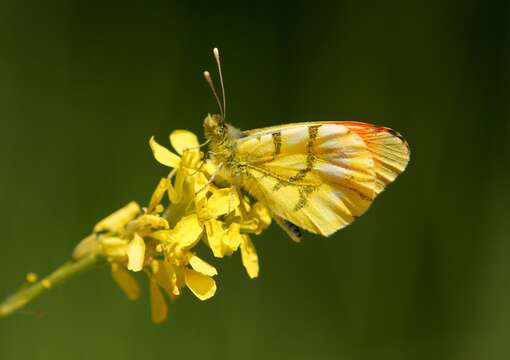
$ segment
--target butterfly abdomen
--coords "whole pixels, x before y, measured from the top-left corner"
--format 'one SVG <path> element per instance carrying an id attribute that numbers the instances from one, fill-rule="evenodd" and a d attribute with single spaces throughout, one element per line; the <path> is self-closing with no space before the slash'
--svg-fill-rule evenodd
<path id="1" fill-rule="evenodd" d="M 288 234 L 291 239 L 297 242 L 299 242 L 303 239 L 303 235 L 301 230 L 298 226 L 287 220 L 278 216 L 274 215 L 273 216 L 273 217 L 278 225 Z"/>

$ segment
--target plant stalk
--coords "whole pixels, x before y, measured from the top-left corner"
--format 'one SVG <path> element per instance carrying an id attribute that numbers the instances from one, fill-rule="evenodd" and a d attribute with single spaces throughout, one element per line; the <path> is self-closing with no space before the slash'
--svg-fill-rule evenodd
<path id="1" fill-rule="evenodd" d="M 69 279 L 92 268 L 99 263 L 102 257 L 95 254 L 91 254 L 78 260 L 66 262 L 46 277 L 22 289 L 10 296 L 0 304 L 0 318 L 5 317 L 11 314 L 46 292 Z"/>

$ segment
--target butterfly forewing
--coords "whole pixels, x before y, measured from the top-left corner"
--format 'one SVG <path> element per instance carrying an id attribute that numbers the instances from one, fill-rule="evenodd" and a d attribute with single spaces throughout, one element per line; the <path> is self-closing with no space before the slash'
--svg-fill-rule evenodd
<path id="1" fill-rule="evenodd" d="M 312 123 L 293 124 L 244 132 L 245 137 L 236 141 L 235 152 L 237 160 L 244 167 L 240 177 L 243 187 L 259 200 L 265 203 L 275 214 L 308 231 L 325 235 L 329 235 L 350 223 L 365 212 L 384 185 L 392 181 L 405 167 L 409 156 L 405 143 L 397 136 L 392 134 L 389 129 L 376 127 L 364 124 L 365 128 L 358 123 L 343 123 L 316 122 Z M 376 134 L 383 131 L 384 136 Z"/>
<path id="2" fill-rule="evenodd" d="M 408 145 L 404 138 L 398 133 L 391 129 L 357 122 L 344 122 L 339 123 L 358 133 L 364 140 L 374 159 L 375 171 L 377 176 L 376 181 L 376 190 L 378 194 L 390 183 L 394 181 L 397 176 L 404 171 L 409 161 L 410 153 Z"/>

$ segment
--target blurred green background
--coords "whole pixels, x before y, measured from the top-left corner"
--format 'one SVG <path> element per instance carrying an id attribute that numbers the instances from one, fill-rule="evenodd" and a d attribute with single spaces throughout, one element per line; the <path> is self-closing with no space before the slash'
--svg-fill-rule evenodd
<path id="1" fill-rule="evenodd" d="M 68 258 L 74 246 L 101 217 L 133 199 L 145 203 L 158 179 L 167 172 L 152 159 L 147 139 L 153 134 L 164 144 L 171 129 L 184 128 L 200 133 L 204 115 L 218 109 L 201 75 L 204 69 L 215 71 L 211 50 L 214 45 L 222 50 L 230 122 L 244 129 L 299 121 L 322 120 L 354 120 L 378 123 L 399 130 L 411 144 L 412 156 L 409 168 L 375 203 L 370 211 L 353 225 L 327 239 L 312 237 L 296 246 L 276 226 L 255 239 L 261 261 L 261 276 L 252 282 L 244 272 L 238 255 L 215 263 L 220 271 L 217 296 L 203 303 L 188 293 L 170 306 L 170 320 L 159 327 L 150 322 L 147 291 L 141 300 L 131 304 L 116 287 L 106 269 L 96 270 L 62 286 L 15 315 L 0 321 L 0 360 L 73 359 L 508 359 L 510 355 L 510 196 L 506 187 L 510 181 L 509 111 L 510 89 L 510 2 L 485 1 L 418 1 L 256 2 L 154 2 L 54 1 L 50 2 L 0 1 L 0 224 L 1 228 L 0 297 L 8 296 L 31 270 L 43 275 Z"/>

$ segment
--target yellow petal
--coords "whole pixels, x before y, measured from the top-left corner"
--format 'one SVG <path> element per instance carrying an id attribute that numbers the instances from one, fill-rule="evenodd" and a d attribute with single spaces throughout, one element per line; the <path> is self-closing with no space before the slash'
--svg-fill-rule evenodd
<path id="1" fill-rule="evenodd" d="M 173 241 L 173 230 L 159 230 L 154 232 L 153 231 L 150 235 L 150 237 L 151 237 L 162 242 L 164 242 L 168 243 L 172 241 Z"/>
<path id="2" fill-rule="evenodd" d="M 130 300 L 137 300 L 140 296 L 141 290 L 139 285 L 136 279 L 127 271 L 121 266 L 117 263 L 112 263 L 111 267 L 112 275 L 113 279 L 125 294 Z"/>
<path id="3" fill-rule="evenodd" d="M 170 181 L 166 178 L 161 178 L 156 188 L 151 197 L 147 212 L 152 213 L 161 202 L 163 197 L 169 186 L 168 186 Z"/>
<path id="4" fill-rule="evenodd" d="M 223 241 L 224 246 L 228 248 L 229 250 L 229 255 L 235 251 L 237 250 L 241 243 L 242 239 L 242 237 L 240 233 L 240 225 L 237 223 L 232 223 L 229 227 L 229 228 L 225 234 Z"/>
<path id="5" fill-rule="evenodd" d="M 241 228 L 244 234 L 245 233 L 257 233 L 259 230 L 259 220 L 255 218 L 252 218 L 250 219 L 241 223 Z"/>
<path id="6" fill-rule="evenodd" d="M 185 282 L 185 269 L 187 269 L 183 266 L 172 266 L 173 273 L 172 274 L 171 280 L 173 285 L 174 285 L 174 295 L 176 296 L 180 295 L 180 289 L 184 287 L 186 285 Z M 166 270 L 169 271 L 170 273 L 170 270 Z"/>
<path id="7" fill-rule="evenodd" d="M 181 170 L 185 170 L 186 171 L 186 175 L 191 175 L 191 174 L 196 172 L 195 169 L 198 169 L 201 163 L 201 160 L 203 156 L 203 153 L 199 151 L 190 149 L 190 150 L 185 151 L 182 155 L 181 164 Z"/>
<path id="8" fill-rule="evenodd" d="M 113 237 L 109 236 L 110 237 L 102 237 L 100 240 L 101 250 L 102 254 L 108 257 L 119 258 L 124 258 L 127 254 L 127 250 L 128 240 L 117 237 Z"/>
<path id="9" fill-rule="evenodd" d="M 158 265 L 157 271 L 154 272 L 154 277 L 157 282 L 159 286 L 169 293 L 171 296 L 174 292 L 174 284 L 172 284 L 172 280 L 171 275 L 168 270 L 170 268 L 164 265 L 167 265 L 163 262 L 159 262 L 159 267 Z"/>
<path id="10" fill-rule="evenodd" d="M 181 202 L 184 196 L 183 189 L 185 182 L 186 178 L 183 173 L 182 171 L 178 171 L 175 177 L 175 185 L 172 185 L 170 181 L 168 189 L 168 195 L 171 202 L 175 204 Z"/>
<path id="11" fill-rule="evenodd" d="M 129 244 L 127 250 L 128 259 L 128 263 L 127 268 L 130 270 L 135 272 L 143 270 L 145 251 L 145 243 L 143 239 L 135 232 L 133 240 Z"/>
<path id="12" fill-rule="evenodd" d="M 113 232 L 117 232 L 121 231 L 126 224 L 133 219 L 140 213 L 140 209 L 139 205 L 135 202 L 130 202 L 129 204 L 118 210 L 105 218 L 95 225 L 94 232 L 107 231 Z"/>
<path id="13" fill-rule="evenodd" d="M 173 298 L 180 295 L 180 287 L 184 287 L 184 283 L 182 270 L 180 270 L 181 266 L 174 266 L 166 261 L 159 261 L 156 271 L 153 276 L 157 283 L 162 288 Z"/>
<path id="14" fill-rule="evenodd" d="M 202 227 L 200 224 L 196 215 L 192 214 L 184 217 L 179 221 L 174 229 L 173 228 L 175 241 L 177 241 L 180 248 L 188 248 L 194 246 L 200 239 L 202 235 L 203 231 Z"/>
<path id="15" fill-rule="evenodd" d="M 207 236 L 207 241 L 215 257 L 224 257 L 225 253 L 223 246 L 223 238 L 225 233 L 222 224 L 219 220 L 211 219 L 204 223 L 204 226 L 206 230 Z"/>
<path id="16" fill-rule="evenodd" d="M 168 307 L 165 299 L 156 281 L 151 278 L 150 281 L 150 286 L 151 308 L 151 318 L 154 323 L 160 323 L 166 320 L 168 315 Z"/>
<path id="17" fill-rule="evenodd" d="M 194 176 L 193 176 L 195 193 L 200 192 L 207 193 L 209 187 L 212 187 L 208 177 L 202 172 L 196 172 Z"/>
<path id="18" fill-rule="evenodd" d="M 199 144 L 198 140 L 195 134 L 186 130 L 174 130 L 170 135 L 170 141 L 173 147 L 178 154 L 182 155 L 185 150 L 195 148 L 198 150 Z"/>
<path id="19" fill-rule="evenodd" d="M 205 275 L 209 276 L 213 276 L 217 275 L 217 271 L 214 267 L 203 260 L 196 256 L 192 256 L 189 261 L 189 263 L 193 269 Z"/>
<path id="20" fill-rule="evenodd" d="M 172 152 L 166 148 L 162 146 L 155 141 L 154 137 L 151 137 L 149 143 L 152 150 L 155 158 L 160 164 L 173 168 L 179 167 L 180 161 L 180 157 Z"/>
<path id="21" fill-rule="evenodd" d="M 258 228 L 256 234 L 259 234 L 268 227 L 271 223 L 272 219 L 269 211 L 268 208 L 261 203 L 257 201 L 253 206 L 249 214 L 257 219 L 258 219 Z"/>
<path id="22" fill-rule="evenodd" d="M 236 192 L 231 188 L 225 188 L 214 191 L 212 196 L 208 199 L 208 206 L 209 210 L 214 217 L 217 217 L 228 213 L 234 210 L 239 204 L 239 199 Z"/>
<path id="23" fill-rule="evenodd" d="M 167 221 L 159 215 L 149 214 L 144 214 L 139 217 L 135 220 L 130 222 L 126 227 L 126 233 L 132 233 L 136 232 L 140 235 L 145 236 L 149 235 L 152 231 L 160 229 L 168 229 L 169 225 Z"/>
<path id="24" fill-rule="evenodd" d="M 212 215 L 209 210 L 207 196 L 207 191 L 201 191 L 197 193 L 196 194 L 194 199 L 195 205 L 195 212 L 197 213 L 198 219 L 200 222 L 204 222 L 212 218 Z"/>
<path id="25" fill-rule="evenodd" d="M 174 243 L 180 250 L 194 246 L 199 241 L 201 236 L 202 236 L 203 230 L 195 213 L 182 218 L 172 230 L 161 230 L 153 232 L 149 235 L 153 238 L 166 243 Z"/>
<path id="26" fill-rule="evenodd" d="M 254 246 L 250 238 L 246 235 L 242 235 L 241 247 L 241 251 L 242 261 L 245 268 L 250 278 L 254 278 L 258 277 L 259 269 L 258 257 Z"/>
<path id="27" fill-rule="evenodd" d="M 202 171 L 208 176 L 206 177 L 210 177 L 215 173 L 218 166 L 215 162 L 213 162 L 210 160 L 206 160 L 205 164 L 202 167 Z M 218 174 L 219 177 L 222 174 Z"/>
<path id="28" fill-rule="evenodd" d="M 77 246 L 73 250 L 72 256 L 74 260 L 80 259 L 87 255 L 98 252 L 100 249 L 100 243 L 96 234 L 91 234 L 79 242 Z"/>
<path id="29" fill-rule="evenodd" d="M 186 269 L 185 272 L 185 282 L 187 287 L 201 300 L 206 300 L 210 298 L 215 295 L 216 289 L 216 283 L 212 278 L 194 270 Z"/>

